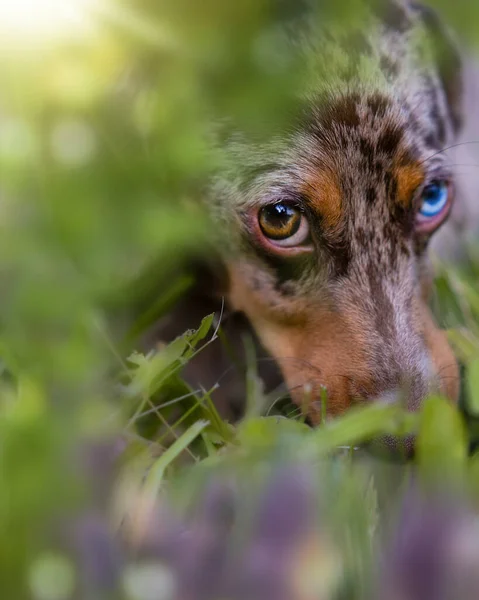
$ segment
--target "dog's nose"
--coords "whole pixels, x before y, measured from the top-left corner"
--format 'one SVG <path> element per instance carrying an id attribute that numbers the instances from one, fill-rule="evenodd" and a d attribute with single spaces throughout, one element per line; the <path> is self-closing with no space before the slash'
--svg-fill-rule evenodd
<path id="1" fill-rule="evenodd" d="M 413 459 L 415 454 L 415 447 L 416 439 L 414 435 L 401 436 L 385 435 L 374 440 L 365 445 L 366 449 L 376 456 L 389 460 L 399 461 L 403 462 Z"/>

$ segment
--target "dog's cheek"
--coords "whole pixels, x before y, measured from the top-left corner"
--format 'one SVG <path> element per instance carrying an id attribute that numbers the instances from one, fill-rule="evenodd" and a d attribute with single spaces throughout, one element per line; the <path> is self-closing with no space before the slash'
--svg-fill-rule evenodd
<path id="1" fill-rule="evenodd" d="M 446 333 L 438 327 L 434 321 L 429 308 L 423 303 L 421 303 L 420 310 L 422 327 L 422 331 L 429 353 L 435 368 L 437 378 L 440 385 L 440 391 L 444 394 L 452 401 L 458 403 L 460 388 L 460 377 L 458 363 L 448 342 Z"/>

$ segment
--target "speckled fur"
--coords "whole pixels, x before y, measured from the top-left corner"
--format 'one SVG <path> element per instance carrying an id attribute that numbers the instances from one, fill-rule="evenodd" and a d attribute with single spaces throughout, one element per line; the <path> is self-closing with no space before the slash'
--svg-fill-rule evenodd
<path id="1" fill-rule="evenodd" d="M 208 203 L 221 232 L 228 232 L 220 243 L 229 278 L 227 300 L 230 308 L 244 313 L 270 353 L 277 360 L 294 398 L 300 403 L 305 384 L 313 389 L 310 411 L 314 418 L 317 390 L 326 385 L 331 413 L 343 412 L 357 399 L 387 397 L 400 388 L 407 389 L 408 407 L 415 410 L 428 391 L 438 388 L 454 400 L 458 393 L 457 365 L 442 333 L 435 327 L 426 305 L 428 271 L 426 253 L 428 239 L 415 234 L 414 221 L 420 187 L 438 177 L 454 177 L 441 150 L 453 141 L 460 126 L 461 89 L 458 59 L 452 42 L 430 11 L 409 2 L 393 1 L 380 4 L 364 4 L 353 23 L 313 28 L 311 16 L 290 33 L 296 50 L 303 53 L 309 75 L 306 87 L 297 93 L 303 107 L 301 122 L 287 135 L 255 147 L 238 133 L 231 137 L 225 151 L 229 164 L 215 182 Z M 244 215 L 256 207 L 284 198 L 294 198 L 301 202 L 309 220 L 315 246 L 314 254 L 295 261 L 265 255 L 253 242 Z M 331 193 L 320 195 L 325 176 Z M 339 198 L 339 208 L 331 206 L 335 195 Z"/>

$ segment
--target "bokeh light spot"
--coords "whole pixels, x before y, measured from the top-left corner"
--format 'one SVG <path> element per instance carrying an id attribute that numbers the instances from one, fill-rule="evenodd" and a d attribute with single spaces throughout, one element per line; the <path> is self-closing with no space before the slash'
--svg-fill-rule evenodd
<path id="1" fill-rule="evenodd" d="M 61 555 L 53 554 L 45 554 L 40 557 L 31 565 L 29 581 L 32 595 L 35 600 L 63 600 L 69 598 L 74 591 L 75 581 L 75 575 L 73 567 L 69 560 Z"/>
<path id="2" fill-rule="evenodd" d="M 173 574 L 166 566 L 160 563 L 143 563 L 145 564 L 131 565 L 125 571 L 123 579 L 124 588 L 126 595 L 129 600 L 172 600 L 175 592 L 175 582 Z"/>
<path id="3" fill-rule="evenodd" d="M 72 120 L 64 120 L 54 127 L 51 137 L 51 143 L 53 156 L 57 161 L 65 166 L 74 167 L 79 167 L 89 162 L 93 157 L 95 153 L 97 144 L 95 134 L 92 128 L 87 124 L 79 120 L 70 119 Z"/>
<path id="4" fill-rule="evenodd" d="M 38 146 L 33 132 L 26 120 L 15 117 L 0 119 L 0 160 L 5 163 L 10 164 L 24 164 L 34 157 Z"/>
<path id="5" fill-rule="evenodd" d="M 93 27 L 92 10 L 97 0 L 14 0 L 0 0 L 0 36 L 3 43 L 8 42 L 20 41 L 28 45 L 58 38 L 64 38 L 76 34 L 83 35 L 89 33 Z"/>

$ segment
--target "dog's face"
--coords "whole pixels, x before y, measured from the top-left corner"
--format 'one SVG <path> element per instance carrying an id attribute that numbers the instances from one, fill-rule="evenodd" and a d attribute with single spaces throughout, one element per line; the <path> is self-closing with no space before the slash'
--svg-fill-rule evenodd
<path id="1" fill-rule="evenodd" d="M 392 2 L 395 19 L 375 21 L 377 32 L 363 40 L 362 54 L 369 53 L 379 65 L 383 83 L 364 84 L 359 73 L 345 64 L 345 75 L 309 97 L 308 112 L 299 129 L 273 151 L 258 151 L 253 173 L 239 183 L 222 214 L 233 241 L 225 260 L 229 278 L 228 300 L 233 309 L 244 312 L 269 352 L 278 362 L 293 398 L 300 403 L 306 395 L 312 401 L 308 409 L 313 419 L 320 390 L 326 387 L 330 414 L 341 413 L 358 400 L 391 399 L 399 392 L 407 393 L 407 406 L 414 411 L 429 392 L 440 391 L 455 401 L 458 395 L 458 368 L 444 333 L 434 324 L 427 303 L 430 281 L 425 254 L 429 239 L 447 219 L 454 202 L 454 179 L 442 149 L 454 138 L 458 125 L 458 83 L 456 57 L 443 33 L 421 8 Z M 414 44 L 418 29 L 435 39 L 429 47 L 433 60 L 422 60 Z M 439 47 L 449 53 L 434 55 Z"/>

